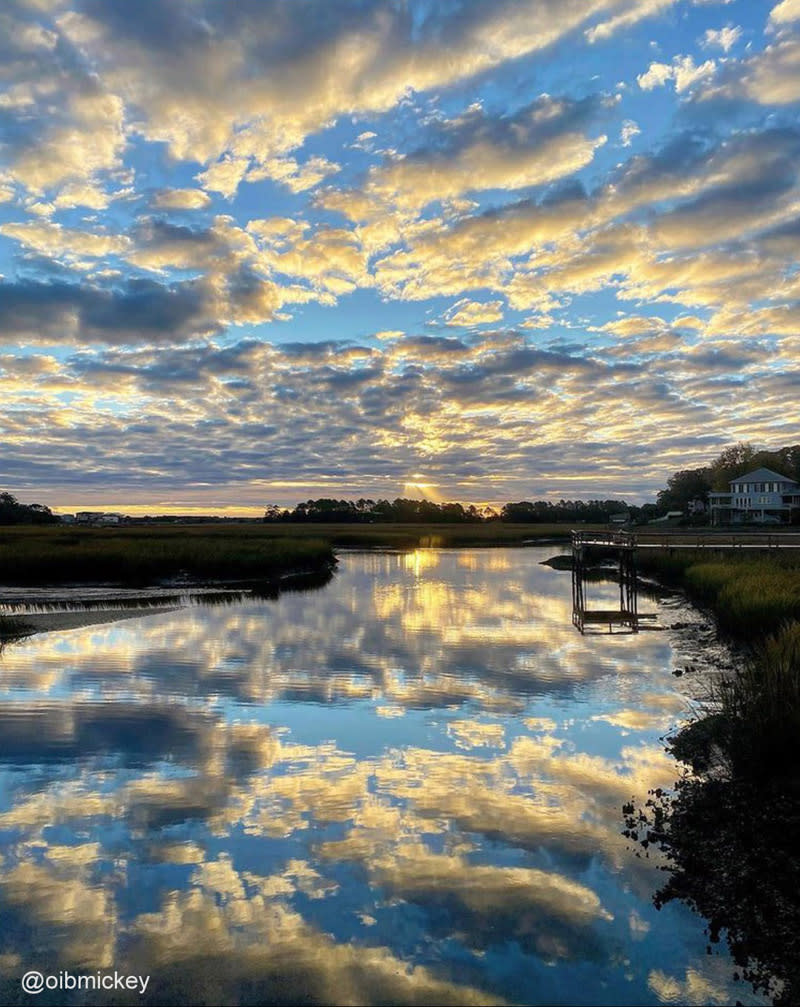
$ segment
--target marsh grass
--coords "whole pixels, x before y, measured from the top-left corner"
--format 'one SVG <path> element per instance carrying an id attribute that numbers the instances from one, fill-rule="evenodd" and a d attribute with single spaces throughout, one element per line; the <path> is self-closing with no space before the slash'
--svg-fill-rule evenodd
<path id="1" fill-rule="evenodd" d="M 682 585 L 692 599 L 711 608 L 716 616 L 720 627 L 734 636 L 748 640 L 763 639 L 766 635 L 777 632 L 786 621 L 800 620 L 800 566 L 797 559 L 773 555 L 744 557 L 732 555 L 698 561 L 696 554 L 678 553 L 668 556 L 650 556 L 642 560 L 642 568 L 666 581 Z"/>
<path id="2" fill-rule="evenodd" d="M 542 523 L 512 523 L 492 521 L 478 524 L 412 523 L 339 524 L 317 523 L 278 523 L 263 525 L 261 534 L 280 535 L 295 539 L 313 536 L 327 540 L 334 546 L 357 548 L 390 548 L 405 549 L 439 547 L 443 548 L 518 545 L 536 542 L 540 540 L 560 540 L 566 542 L 570 540 L 571 528 L 570 524 Z M 606 525 L 581 525 L 585 529 L 606 530 Z"/>
<path id="3" fill-rule="evenodd" d="M 797 743 L 800 738 L 800 623 L 791 623 L 761 645 L 750 660 L 745 661 L 733 674 L 720 677 L 711 687 L 710 705 L 716 710 L 720 727 L 719 740 L 732 774 L 736 777 L 800 780 L 800 750 Z"/>
<path id="4" fill-rule="evenodd" d="M 331 546 L 319 538 L 290 539 L 253 534 L 247 526 L 225 528 L 223 535 L 216 529 L 167 527 L 163 529 L 143 526 L 120 529 L 85 529 L 65 531 L 59 528 L 6 530 L 0 535 L 0 582 L 9 585 L 39 585 L 73 583 L 100 583 L 147 585 L 175 578 L 194 580 L 256 580 L 301 571 L 319 571 L 331 566 L 335 561 Z"/>
<path id="5" fill-rule="evenodd" d="M 724 673 L 711 688 L 705 715 L 685 725 L 669 743 L 670 752 L 695 770 L 682 776 L 671 790 L 653 790 L 643 808 L 624 805 L 625 835 L 647 849 L 653 843 L 665 854 L 668 880 L 653 897 L 657 909 L 678 898 L 708 919 L 707 934 L 712 945 L 725 936 L 741 975 L 778 1007 L 793 1007 L 800 1002 L 800 859 L 796 853 L 800 820 L 800 623 L 794 622 L 763 641 L 733 673 Z"/>
<path id="6" fill-rule="evenodd" d="M 276 576 L 293 570 L 320 570 L 334 563 L 333 547 L 408 549 L 419 548 L 512 545 L 552 538 L 569 539 L 569 527 L 564 525 L 511 525 L 499 522 L 477 525 L 412 524 L 368 525 L 305 523 L 281 524 L 250 523 L 210 525 L 170 524 L 134 525 L 115 528 L 43 527 L 19 526 L 0 528 L 0 584 L 29 585 L 80 583 L 150 584 L 180 575 L 199 580 L 251 579 Z"/>

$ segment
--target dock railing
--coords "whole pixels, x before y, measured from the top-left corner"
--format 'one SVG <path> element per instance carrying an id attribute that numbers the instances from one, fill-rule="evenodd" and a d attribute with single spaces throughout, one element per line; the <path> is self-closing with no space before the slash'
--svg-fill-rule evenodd
<path id="1" fill-rule="evenodd" d="M 583 545 L 620 547 L 625 548 L 636 547 L 637 537 L 634 533 L 619 530 L 609 531 L 596 531 L 572 530 L 571 535 L 573 548 Z"/>
<path id="2" fill-rule="evenodd" d="M 681 530 L 668 533 L 648 530 L 644 528 L 637 532 L 572 530 L 571 535 L 573 551 L 585 547 L 609 547 L 618 549 L 705 550 L 767 550 L 772 551 L 800 549 L 800 532 L 728 532 L 706 531 L 699 533 Z"/>

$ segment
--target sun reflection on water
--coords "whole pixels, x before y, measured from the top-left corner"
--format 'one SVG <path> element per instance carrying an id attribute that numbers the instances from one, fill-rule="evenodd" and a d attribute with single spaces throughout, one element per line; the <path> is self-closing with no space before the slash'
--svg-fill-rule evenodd
<path id="1" fill-rule="evenodd" d="M 287 999 L 351 1003 L 590 1002 L 600 986 L 619 1003 L 730 1002 L 730 980 L 703 952 L 702 923 L 677 906 L 656 914 L 650 902 L 658 861 L 633 858 L 621 833 L 621 807 L 633 794 L 672 783 L 676 769 L 658 739 L 687 709 L 672 675 L 673 644 L 663 635 L 585 640 L 570 627 L 569 580 L 539 566 L 540 550 L 449 552 L 417 551 L 407 556 L 349 554 L 324 592 L 157 614 L 128 622 L 43 635 L 9 648 L 1 658 L 0 913 L 3 961 L 14 968 L 119 968 L 152 973 L 151 1003 L 178 989 L 180 1002 Z"/>

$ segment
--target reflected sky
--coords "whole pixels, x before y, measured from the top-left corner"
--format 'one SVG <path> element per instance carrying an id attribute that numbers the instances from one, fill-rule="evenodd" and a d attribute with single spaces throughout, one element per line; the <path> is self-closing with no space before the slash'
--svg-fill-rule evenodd
<path id="1" fill-rule="evenodd" d="M 689 711 L 684 682 L 672 676 L 694 632 L 582 637 L 571 626 L 570 575 L 539 564 L 550 549 L 345 554 L 334 581 L 321 591 L 152 614 L 118 623 L 41 635 L 6 648 L 0 658 L 0 951 L 6 1003 L 28 968 L 120 969 L 153 975 L 145 1003 L 712 1003 L 751 1002 L 724 955 L 706 956 L 702 921 L 677 904 L 655 912 L 650 900 L 660 881 L 657 857 L 636 858 L 622 836 L 622 803 L 675 780 L 676 768 L 658 739 Z"/>

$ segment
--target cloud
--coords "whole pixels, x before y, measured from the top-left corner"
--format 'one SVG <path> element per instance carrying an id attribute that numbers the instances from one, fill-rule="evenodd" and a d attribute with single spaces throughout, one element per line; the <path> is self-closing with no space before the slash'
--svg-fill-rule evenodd
<path id="1" fill-rule="evenodd" d="M 14 85 L 2 111 L 9 120 L 4 157 L 9 175 L 31 193 L 61 192 L 61 205 L 102 207 L 109 198 L 98 182 L 120 168 L 126 145 L 124 102 L 77 58 L 77 52 L 64 45 L 57 24 L 46 27 L 31 20 L 31 12 L 14 4 L 5 13 L 6 65 L 14 69 Z"/>
<path id="2" fill-rule="evenodd" d="M 55 281 L 22 280 L 15 282 L 0 281 L 0 310 L 3 314 L 6 338 L 14 341 L 74 345 L 76 341 L 91 343 L 170 342 L 205 335 L 217 329 L 217 323 L 208 317 L 208 292 L 202 283 L 186 282 L 181 284 L 165 285 L 145 280 L 131 280 L 119 288 L 106 288 Z"/>
<path id="3" fill-rule="evenodd" d="M 171 209 L 182 210 L 205 209 L 211 204 L 211 200 L 207 193 L 197 189 L 161 189 L 154 193 L 152 199 L 152 206 L 157 209 Z"/>
<path id="4" fill-rule="evenodd" d="M 700 96 L 706 99 L 720 97 L 734 100 L 745 99 L 764 105 L 788 105 L 800 100 L 800 38 L 791 35 L 780 39 L 748 58 L 728 64 L 718 78 Z"/>
<path id="5" fill-rule="evenodd" d="M 545 95 L 508 117 L 491 117 L 479 106 L 469 108 L 461 116 L 438 123 L 432 132 L 431 145 L 390 161 L 371 170 L 363 191 L 368 200 L 393 203 L 405 209 L 419 209 L 434 200 L 451 200 L 465 193 L 494 188 L 512 190 L 545 184 L 574 173 L 590 163 L 596 149 L 606 142 L 604 134 L 590 139 L 583 131 L 598 115 L 605 102 L 595 97 L 578 102 Z"/>
<path id="6" fill-rule="evenodd" d="M 630 146 L 633 140 L 636 136 L 641 134 L 641 130 L 637 123 L 632 120 L 625 120 L 622 125 L 620 133 L 620 139 L 623 147 Z"/>
<path id="7" fill-rule="evenodd" d="M 445 324 L 449 326 L 464 327 L 493 323 L 503 319 L 503 301 L 477 302 L 464 299 L 455 304 L 445 315 Z"/>
<path id="8" fill-rule="evenodd" d="M 510 60 L 548 47 L 600 13 L 622 8 L 616 19 L 593 30 L 605 36 L 668 5 L 662 0 L 593 0 L 589 3 L 548 1 L 533 3 L 466 4 L 427 11 L 423 33 L 419 31 L 409 11 L 376 3 L 338 5 L 335 14 L 324 4 L 311 2 L 285 7 L 244 2 L 230 8 L 150 5 L 134 19 L 106 4 L 90 3 L 59 18 L 59 28 L 76 49 L 91 52 L 114 93 L 138 112 L 136 127 L 148 140 L 167 143 L 173 157 L 203 164 L 202 182 L 215 190 L 231 195 L 249 171 L 252 178 L 273 177 L 303 189 L 331 170 L 327 165 L 286 173 L 286 154 L 302 145 L 305 138 L 346 115 L 384 112 L 396 105 L 410 89 L 420 92 L 454 85 Z"/>
<path id="9" fill-rule="evenodd" d="M 800 2 L 797 0 L 783 0 L 770 10 L 769 21 L 777 25 L 783 25 L 800 19 Z"/>
<path id="10" fill-rule="evenodd" d="M 610 18 L 591 28 L 586 30 L 586 38 L 591 43 L 605 41 L 621 29 L 628 28 L 644 18 L 663 13 L 674 5 L 674 0 L 629 0 L 629 2 L 612 5 L 621 10 Z"/>
<path id="11" fill-rule="evenodd" d="M 104 258 L 122 255 L 130 247 L 130 239 L 123 235 L 106 233 L 84 229 L 70 229 L 43 219 L 24 223 L 9 223 L 0 225 L 0 233 L 19 242 L 23 247 L 56 259 L 74 260 L 82 257 L 95 258 Z"/>
<path id="12" fill-rule="evenodd" d="M 9 368 L 0 373 L 0 391 L 6 404 L 4 469 L 10 481 L 23 477 L 39 491 L 61 484 L 67 498 L 114 489 L 120 500 L 143 493 L 186 494 L 200 502 L 211 494 L 258 506 L 266 495 L 289 503 L 346 485 L 358 496 L 396 496 L 410 472 L 425 471 L 446 497 L 512 499 L 549 490 L 570 497 L 576 486 L 560 477 L 587 465 L 582 443 L 594 443 L 590 481 L 611 495 L 640 494 L 650 480 L 659 481 L 676 422 L 702 428 L 708 443 L 683 449 L 699 465 L 713 445 L 727 443 L 731 426 L 750 416 L 751 436 L 771 437 L 768 416 L 758 415 L 766 376 L 775 358 L 775 348 L 763 341 L 736 356 L 736 372 L 748 376 L 751 391 L 732 400 L 714 396 L 710 370 L 733 365 L 732 355 L 712 357 L 685 352 L 696 338 L 694 329 L 675 330 L 658 317 L 622 319 L 599 335 L 608 344 L 567 353 L 544 350 L 507 331 L 466 339 L 424 336 L 387 340 L 378 349 L 344 343 L 272 345 L 249 339 L 227 346 L 175 346 L 174 329 L 148 331 L 132 319 L 125 300 L 104 302 L 106 312 L 118 311 L 127 328 L 91 328 L 98 342 L 161 342 L 162 346 L 84 352 L 56 365 L 48 356 L 28 374 Z M 692 285 L 704 298 L 722 300 L 732 264 L 702 255 L 670 265 L 670 273 L 653 273 L 643 297 L 673 286 Z M 784 312 L 750 318 L 745 310 L 741 315 L 712 313 L 708 331 L 723 334 L 771 329 L 791 337 L 794 316 Z M 46 329 L 39 315 L 16 321 L 17 327 L 56 344 L 70 339 L 72 314 L 53 315 Z M 627 405 L 610 432 L 606 412 L 621 395 Z M 61 312 L 99 310 L 68 298 L 57 303 Z M 789 388 L 774 393 L 773 408 L 791 408 Z M 632 442 L 650 445 L 650 453 L 630 464 Z M 46 293 L 31 290 L 32 303 L 40 309 Z M 530 484 L 531 470 L 541 473 L 537 485 Z M 675 350 L 684 353 L 677 368 Z"/>
<path id="13" fill-rule="evenodd" d="M 717 47 L 722 49 L 726 53 L 733 47 L 742 35 L 742 29 L 738 26 L 728 25 L 720 29 L 707 29 L 702 39 L 701 44 L 704 48 L 712 48 Z"/>
<path id="14" fill-rule="evenodd" d="M 690 89 L 715 72 L 717 64 L 712 60 L 708 60 L 701 64 L 696 65 L 691 55 L 674 57 L 671 65 L 658 62 L 653 62 L 645 73 L 638 76 L 637 81 L 642 90 L 651 90 L 656 87 L 663 86 L 669 81 L 673 81 L 676 93 L 681 93 Z"/>
<path id="15" fill-rule="evenodd" d="M 568 496 L 582 472 L 593 485 L 655 490 L 679 452 L 664 431 L 679 426 L 698 464 L 738 433 L 772 442 L 767 410 L 779 424 L 791 411 L 774 369 L 791 365 L 800 289 L 796 266 L 798 139 L 791 112 L 800 90 L 793 2 L 774 4 L 763 36 L 754 33 L 737 59 L 745 31 L 704 4 L 668 46 L 663 32 L 676 7 L 666 0 L 613 0 L 386 5 L 375 0 L 146 4 L 140 9 L 96 0 L 9 3 L 1 11 L 0 52 L 6 75 L 0 100 L 3 347 L 21 346 L 18 368 L 2 365 L 4 471 L 31 489 L 84 484 L 137 493 L 187 484 L 193 502 L 212 498 L 207 472 L 233 496 L 259 502 L 272 478 L 284 501 L 351 484 L 391 496 L 418 470 L 456 497 L 530 494 L 529 473 L 547 472 Z M 646 18 L 652 53 L 627 80 L 619 80 L 615 46 L 639 44 Z M 746 389 L 740 416 L 723 384 L 743 376 L 770 392 L 769 409 Z M 589 50 L 598 75 L 577 85 L 560 74 L 565 52 L 576 66 Z M 588 464 L 574 443 L 601 430 L 602 442 Z M 653 457 L 625 466 L 643 437 L 650 437 Z M 638 106 L 658 86 L 658 115 L 641 117 Z M 626 402 L 612 423 L 602 417 L 617 394 Z"/>

